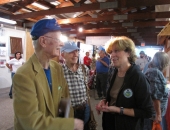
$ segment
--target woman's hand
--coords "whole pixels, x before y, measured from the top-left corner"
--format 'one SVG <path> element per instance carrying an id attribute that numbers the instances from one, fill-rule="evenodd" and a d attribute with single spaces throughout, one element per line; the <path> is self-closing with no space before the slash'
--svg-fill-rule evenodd
<path id="1" fill-rule="evenodd" d="M 7 63 L 6 62 L 6 66 L 10 69 L 11 72 L 12 70 L 12 65 L 11 65 Z"/>
<path id="2" fill-rule="evenodd" d="M 106 102 L 106 100 L 104 99 L 100 101 L 96 106 L 96 110 L 99 115 L 101 111 L 102 110 L 102 106 L 105 106 Z"/>
<path id="3" fill-rule="evenodd" d="M 120 113 L 120 108 L 119 108 L 115 106 L 108 106 L 108 101 L 106 104 L 102 106 L 102 110 L 101 111 L 105 112 L 109 112 Z"/>

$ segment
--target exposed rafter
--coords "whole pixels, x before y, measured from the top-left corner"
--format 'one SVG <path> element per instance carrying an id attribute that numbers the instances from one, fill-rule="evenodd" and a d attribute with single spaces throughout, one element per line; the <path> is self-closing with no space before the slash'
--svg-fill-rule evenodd
<path id="1" fill-rule="evenodd" d="M 117 2 L 102 2 L 104 3 L 99 3 L 87 4 L 83 4 L 79 7 L 73 7 L 75 6 L 68 7 L 58 8 L 46 10 L 38 11 L 29 13 L 22 15 L 24 14 L 20 14 L 12 16 L 11 15 L 11 19 L 21 19 L 33 17 L 48 15 L 53 15 L 66 13 L 70 13 L 83 11 L 96 10 L 104 9 L 115 8 L 117 7 Z"/>
<path id="2" fill-rule="evenodd" d="M 43 18 L 51 17 L 57 19 L 57 20 L 61 27 L 72 28 L 72 30 L 65 33 L 69 36 L 70 34 L 78 38 L 84 39 L 88 36 L 119 36 L 123 35 L 129 37 L 134 41 L 136 45 L 140 45 L 141 42 L 145 42 L 147 44 L 156 44 L 157 36 L 161 29 L 167 24 L 170 17 L 170 10 L 168 4 L 170 4 L 170 0 L 56 0 L 22 0 L 10 2 L 0 5 L 0 17 L 12 19 L 17 21 L 17 26 L 21 26 L 25 28 L 31 28 L 35 22 Z M 83 32 L 78 32 L 79 26 L 84 28 Z M 44 6 L 50 8 L 48 9 L 42 8 Z M 36 5 L 31 4 L 36 1 Z"/>
<path id="3" fill-rule="evenodd" d="M 19 0 L 0 0 L 0 5 L 3 4 L 9 3 L 12 2 L 21 1 Z"/>
<path id="4" fill-rule="evenodd" d="M 64 19 L 58 20 L 58 23 L 61 24 L 75 23 L 90 22 L 106 21 L 111 21 L 116 20 L 114 21 L 118 20 L 116 21 L 121 20 L 137 20 L 141 19 L 144 20 L 148 19 L 163 18 L 169 18 L 170 16 L 170 12 L 153 12 L 149 13 L 139 13 L 135 14 L 121 15 L 108 15 L 95 18 L 87 17 L 89 18 L 85 17 L 81 18 L 76 18 Z"/>

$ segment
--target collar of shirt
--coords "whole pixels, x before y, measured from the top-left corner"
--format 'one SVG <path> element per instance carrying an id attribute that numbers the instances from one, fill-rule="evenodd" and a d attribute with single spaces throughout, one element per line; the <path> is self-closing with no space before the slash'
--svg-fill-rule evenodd
<path id="1" fill-rule="evenodd" d="M 79 64 L 78 68 L 76 72 L 74 72 L 71 70 L 70 69 L 67 65 L 64 64 L 63 67 L 65 72 L 75 73 L 80 74 L 81 74 L 82 70 L 81 68 L 82 68 Z"/>

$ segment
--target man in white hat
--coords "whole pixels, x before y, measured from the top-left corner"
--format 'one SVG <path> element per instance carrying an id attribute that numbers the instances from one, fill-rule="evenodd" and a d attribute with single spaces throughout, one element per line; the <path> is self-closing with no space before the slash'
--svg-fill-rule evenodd
<path id="1" fill-rule="evenodd" d="M 85 66 L 87 65 L 81 65 L 76 62 L 78 62 L 79 54 L 79 49 L 74 42 L 69 41 L 63 44 L 65 45 L 61 48 L 61 54 L 64 59 L 65 59 L 65 63 L 63 66 L 64 76 L 67 81 L 69 89 L 69 91 L 71 99 L 71 103 L 73 107 L 74 111 L 74 117 L 80 119 L 84 121 L 85 127 L 84 125 L 84 130 L 89 130 L 87 121 L 88 122 L 90 115 L 90 111 L 89 106 L 87 102 L 87 89 L 85 84 L 87 83 L 87 79 L 89 74 L 89 69 Z"/>

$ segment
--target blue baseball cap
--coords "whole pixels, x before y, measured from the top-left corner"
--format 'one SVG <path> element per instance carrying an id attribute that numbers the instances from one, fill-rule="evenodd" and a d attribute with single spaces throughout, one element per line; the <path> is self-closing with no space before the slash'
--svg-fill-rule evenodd
<path id="1" fill-rule="evenodd" d="M 104 51 L 105 53 L 105 49 L 101 46 L 99 46 L 98 49 L 98 54 L 100 51 Z"/>
<path id="2" fill-rule="evenodd" d="M 76 50 L 80 50 L 80 48 L 78 48 L 76 44 L 74 43 L 76 42 L 69 41 L 65 42 L 63 47 L 60 49 L 62 53 L 63 51 L 68 53 L 73 51 Z"/>
<path id="3" fill-rule="evenodd" d="M 39 38 L 39 37 L 44 35 L 45 34 L 49 32 L 56 31 L 68 31 L 72 29 L 70 28 L 61 28 L 57 22 L 56 19 L 42 19 L 40 20 L 34 24 L 34 25 L 31 30 L 31 34 L 34 41 L 35 38 L 35 40 Z"/>

